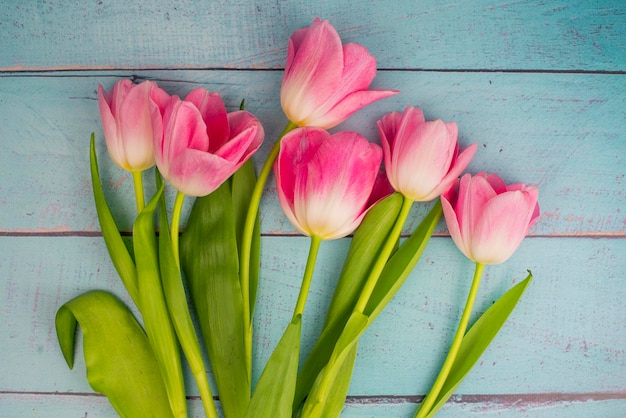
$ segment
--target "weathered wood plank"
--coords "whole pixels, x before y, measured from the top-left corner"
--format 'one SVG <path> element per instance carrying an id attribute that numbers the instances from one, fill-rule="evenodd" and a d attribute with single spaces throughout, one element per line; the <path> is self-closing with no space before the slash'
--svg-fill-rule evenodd
<path id="1" fill-rule="evenodd" d="M 444 406 L 437 416 L 445 418 L 466 417 L 488 417 L 495 416 L 505 418 L 553 418 L 578 416 L 610 418 L 621 418 L 626 407 L 626 401 L 622 398 L 595 399 L 591 396 L 573 400 L 567 396 L 561 397 L 557 394 L 551 394 L 555 398 L 532 397 L 512 397 L 504 402 L 499 399 L 476 402 L 465 402 L 464 398 L 454 399 Z M 117 418 L 117 415 L 104 397 L 95 395 L 87 396 L 80 394 L 56 394 L 52 396 L 45 394 L 0 393 L 0 405 L 5 416 L 11 416 L 28 418 L 32 417 L 97 418 Z M 371 403 L 360 400 L 349 399 L 341 415 L 342 418 L 411 418 L 418 404 L 395 399 L 380 398 Z M 190 417 L 203 417 L 200 399 L 193 398 L 188 401 Z"/>
<path id="2" fill-rule="evenodd" d="M 506 264 L 487 268 L 476 306 L 476 311 L 483 311 L 512 284 L 524 278 L 527 268 L 532 269 L 535 279 L 509 321 L 459 390 L 460 394 L 573 393 L 613 393 L 626 391 L 626 332 L 626 289 L 621 284 L 626 274 L 626 239 L 529 238 Z M 3 343 L 0 359 L 0 392 L 90 392 L 84 373 L 84 364 L 79 353 L 73 372 L 67 369 L 57 344 L 53 316 L 60 305 L 74 296 L 91 289 L 107 289 L 121 296 L 126 295 L 109 261 L 101 237 L 0 237 L 0 333 Z M 350 394 L 362 396 L 416 396 L 426 392 L 440 366 L 455 329 L 471 279 L 472 265 L 456 249 L 448 237 L 433 238 L 417 269 L 387 309 L 363 337 Z M 255 326 L 255 377 L 259 376 L 262 367 L 291 316 L 305 263 L 308 238 L 265 237 L 262 242 L 262 272 Z M 345 239 L 323 244 L 304 319 L 303 351 L 308 352 L 318 331 L 349 241 Z M 190 379 L 189 395 L 198 394 Z"/>
<path id="3" fill-rule="evenodd" d="M 584 1 L 485 1 L 463 2 L 430 0 L 393 2 L 380 1 L 363 2 L 356 0 L 329 1 L 251 2 L 242 0 L 206 2 L 179 2 L 174 7 L 164 2 L 125 1 L 103 2 L 87 2 L 73 0 L 69 2 L 5 2 L 0 9 L 0 31 L 3 42 L 3 52 L 0 56 L 0 71 L 24 70 L 130 68 L 282 68 L 289 35 L 295 30 L 308 25 L 315 16 L 330 19 L 346 42 L 362 42 L 377 58 L 381 69 L 479 69 L 625 71 L 626 41 L 625 8 L 622 0 L 606 0 L 590 4 Z"/>
<path id="4" fill-rule="evenodd" d="M 359 131 L 375 142 L 379 139 L 374 122 L 386 112 L 401 110 L 408 104 L 421 106 L 430 119 L 440 118 L 458 122 L 461 144 L 479 143 L 479 150 L 468 170 L 497 172 L 510 182 L 525 182 L 539 185 L 543 217 L 531 233 L 544 236 L 581 235 L 624 235 L 626 224 L 626 153 L 626 77 L 618 75 L 482 73 L 393 71 L 380 73 L 375 82 L 376 87 L 399 88 L 402 94 L 367 107 L 343 124 L 340 128 Z M 89 73 L 55 73 L 33 76 L 12 74 L 0 78 L 0 137 L 5 148 L 0 157 L 3 173 L 0 183 L 0 233 L 9 234 L 94 232 L 99 230 L 92 199 L 88 167 L 88 139 L 91 131 L 97 132 L 102 175 L 113 209 L 122 229 L 129 230 L 132 223 L 132 181 L 129 175 L 113 166 L 106 154 L 97 108 L 96 91 L 99 82 L 109 89 L 116 80 L 132 73 Z M 137 73 L 141 78 L 155 79 L 172 94 L 184 95 L 197 86 L 220 92 L 231 109 L 236 108 L 242 98 L 246 98 L 248 109 L 257 115 L 264 125 L 267 136 L 264 146 L 254 158 L 258 167 L 286 121 L 277 100 L 282 72 L 252 71 L 149 71 Z M 282 214 L 270 181 L 262 206 L 263 232 L 269 234 L 294 233 L 293 229 Z M 423 204 L 411 218 L 411 225 L 426 211 Z M 153 184 L 148 175 L 145 183 Z"/>

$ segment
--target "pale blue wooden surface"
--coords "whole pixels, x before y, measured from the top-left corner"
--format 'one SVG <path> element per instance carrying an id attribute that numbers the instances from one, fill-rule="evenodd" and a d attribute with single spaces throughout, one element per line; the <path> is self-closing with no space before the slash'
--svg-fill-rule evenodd
<path id="1" fill-rule="evenodd" d="M 293 30 L 308 25 L 315 15 L 331 20 L 345 41 L 362 42 L 378 59 L 380 70 L 373 86 L 400 89 L 402 94 L 370 106 L 342 125 L 377 141 L 375 122 L 383 113 L 401 109 L 408 104 L 422 106 L 427 116 L 458 122 L 462 145 L 477 142 L 481 146 L 469 170 L 497 171 L 507 180 L 538 184 L 543 215 L 518 252 L 505 264 L 488 269 L 476 306 L 483 310 L 531 268 L 536 279 L 497 339 L 443 410 L 441 417 L 626 417 L 626 5 L 621 1 L 488 2 L 384 1 L 166 2 L 53 2 L 40 0 L 31 2 L 9 1 L 0 6 L 0 142 L 0 398 L 0 417 L 115 417 L 105 398 L 93 394 L 86 382 L 82 360 L 69 372 L 57 346 L 53 320 L 57 308 L 69 298 L 97 286 L 126 297 L 103 246 L 92 200 L 88 169 L 87 140 L 93 130 L 102 141 L 96 98 L 97 83 L 109 88 L 120 78 L 155 79 L 171 93 L 183 94 L 198 86 L 221 92 L 231 109 L 243 98 L 266 127 L 267 141 L 255 159 L 258 166 L 286 121 L 279 107 L 278 96 L 288 37 Z M 442 223 L 416 271 L 362 341 L 344 417 L 410 417 L 434 378 L 452 337 L 468 287 L 472 265 L 455 249 Z M 262 205 L 263 265 L 256 320 L 255 377 L 289 319 L 306 256 L 307 240 L 297 236 L 281 212 L 270 183 Z M 305 316 L 304 351 L 310 349 L 348 243 L 348 239 L 324 244 Z M 106 190 L 125 231 L 131 224 L 124 211 L 132 210 L 131 179 L 108 162 L 102 142 L 99 147 Z M 201 415 L 196 391 L 190 383 L 191 410 Z M 415 207 L 409 225 L 416 225 L 428 206 Z"/>

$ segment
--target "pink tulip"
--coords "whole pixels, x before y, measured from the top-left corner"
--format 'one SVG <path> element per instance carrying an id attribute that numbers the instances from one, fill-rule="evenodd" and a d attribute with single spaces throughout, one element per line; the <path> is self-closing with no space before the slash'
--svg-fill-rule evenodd
<path id="1" fill-rule="evenodd" d="M 152 167 L 155 163 L 153 148 L 152 116 L 161 117 L 154 110 L 155 103 L 150 100 L 151 91 L 156 90 L 153 94 L 158 97 L 162 97 L 167 94 L 158 87 L 155 82 L 147 81 L 140 84 L 133 84 L 131 80 L 125 79 L 117 82 L 108 94 L 100 84 L 98 87 L 98 101 L 107 148 L 112 159 L 117 166 L 129 171 L 142 171 Z"/>
<path id="2" fill-rule="evenodd" d="M 227 113 L 223 101 L 217 93 L 209 93 L 203 89 L 195 89 L 184 100 L 172 95 L 164 109 L 162 123 L 156 123 L 154 142 L 156 164 L 160 172 L 169 182 L 174 187 L 184 194 L 192 196 L 206 196 L 216 189 L 242 165 L 260 146 L 264 137 L 264 131 L 259 121 L 247 111 L 238 111 Z"/>
<path id="3" fill-rule="evenodd" d="M 286 65 L 281 90 L 281 105 L 288 119 L 299 126 L 313 126 L 328 129 L 337 125 L 361 108 L 375 101 L 399 93 L 394 90 L 367 90 L 376 74 L 376 60 L 363 46 L 351 43 L 342 46 L 341 39 L 331 24 L 318 18 L 307 28 L 296 30 L 290 37 Z"/>
<path id="4" fill-rule="evenodd" d="M 383 148 L 385 167 L 390 182 L 394 188 L 408 198 L 415 201 L 429 201 L 434 199 L 449 188 L 467 166 L 478 148 L 476 144 L 471 145 L 460 153 L 457 140 L 458 130 L 456 123 L 446 123 L 440 120 L 426 122 L 423 113 L 419 108 L 407 107 L 402 114 L 395 112 L 387 114 L 377 122 Z"/>
<path id="5" fill-rule="evenodd" d="M 353 232 L 374 202 L 371 200 L 380 198 L 380 192 L 372 196 L 382 158 L 382 152 L 379 146 L 368 142 L 365 138 L 354 132 L 342 132 L 332 135 L 320 128 L 298 128 L 286 135 L 280 143 L 280 152 L 274 166 L 279 200 L 284 212 L 289 220 L 300 232 L 308 236 L 316 236 L 324 240 L 341 238 Z"/>
<path id="6" fill-rule="evenodd" d="M 519 246 L 531 227 L 539 216 L 538 188 L 522 184 L 506 185 L 500 177 L 494 174 L 477 173 L 474 177 L 467 173 L 450 189 L 442 195 L 442 202 L 445 219 L 452 238 L 459 249 L 470 259 L 481 264 L 498 264 L 508 259 Z"/>

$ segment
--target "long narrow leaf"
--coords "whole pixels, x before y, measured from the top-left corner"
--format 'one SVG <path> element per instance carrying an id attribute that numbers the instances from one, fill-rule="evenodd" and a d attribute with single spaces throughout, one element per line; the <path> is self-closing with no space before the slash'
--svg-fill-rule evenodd
<path id="1" fill-rule="evenodd" d="M 187 409 L 179 346 L 167 308 L 161 282 L 157 244 L 153 223 L 153 216 L 158 202 L 163 192 L 163 183 L 160 188 L 145 208 L 141 211 L 136 220 L 133 229 L 133 240 L 139 284 L 140 305 L 148 338 L 153 349 L 163 377 L 171 407 L 175 417 L 186 417 Z"/>
<path id="2" fill-rule="evenodd" d="M 321 418 L 332 416 L 333 412 L 340 410 L 343 405 L 348 389 L 357 348 L 358 340 L 369 325 L 369 318 L 361 313 L 354 311 L 351 315 L 335 346 L 331 356 L 327 363 L 319 374 L 303 406 L 301 418 Z"/>
<path id="3" fill-rule="evenodd" d="M 308 394 L 317 376 L 328 360 L 338 339 L 354 308 L 360 292 L 369 273 L 396 220 L 402 205 L 402 195 L 394 194 L 380 202 L 370 210 L 355 233 L 329 309 L 323 329 L 311 352 L 305 361 L 299 374 L 293 410 L 297 410 L 300 404 Z"/>
<path id="4" fill-rule="evenodd" d="M 286 329 L 277 346 L 270 357 L 258 382 L 244 418 L 290 418 L 296 381 L 300 346 L 301 322 L 301 315 L 297 315 Z"/>
<path id="5" fill-rule="evenodd" d="M 411 235 L 390 258 L 384 268 L 373 292 L 369 300 L 364 313 L 370 317 L 370 321 L 373 321 L 389 302 L 401 287 L 419 260 L 435 228 L 441 217 L 442 211 L 441 203 L 438 201 L 433 207 L 426 217 L 422 221 Z"/>
<path id="6" fill-rule="evenodd" d="M 209 195 L 196 199 L 181 239 L 181 263 L 189 284 L 189 290 L 198 316 L 201 329 L 217 385 L 221 403 L 226 416 L 235 418 L 243 416 L 250 398 L 250 383 L 247 372 L 244 348 L 243 304 L 238 272 L 239 266 L 233 207 L 229 181 Z"/>
<path id="7" fill-rule="evenodd" d="M 432 417 L 443 406 L 478 360 L 502 327 L 517 304 L 532 279 L 532 275 L 529 271 L 527 278 L 513 287 L 495 302 L 473 325 L 463 338 L 459 351 L 448 376 L 428 416 Z"/>
<path id="8" fill-rule="evenodd" d="M 153 352 L 143 330 L 127 307 L 118 299 L 110 293 L 98 290 L 85 293 L 65 303 L 56 313 L 55 324 L 59 343 L 69 367 L 73 368 L 76 324 L 80 325 L 83 335 L 83 346 L 88 382 L 95 391 L 104 394 L 121 417 L 172 417 L 163 381 Z"/>
<path id="9" fill-rule="evenodd" d="M 138 282 L 136 268 L 132 258 L 121 236 L 104 195 L 99 175 L 97 157 L 95 149 L 95 134 L 92 132 L 90 144 L 90 168 L 95 204 L 100 225 L 105 243 L 111 259 L 123 283 L 136 306 L 140 308 L 139 299 Z"/>
<path id="10" fill-rule="evenodd" d="M 159 227 L 160 231 L 159 242 L 159 260 L 165 301 L 177 335 L 199 389 L 205 411 L 206 417 L 218 417 L 215 408 L 198 338 L 192 321 L 179 267 L 176 260 L 171 239 L 164 194 L 162 193 L 160 198 L 159 211 Z M 162 181 L 158 171 L 156 175 L 158 188 L 162 188 Z"/>

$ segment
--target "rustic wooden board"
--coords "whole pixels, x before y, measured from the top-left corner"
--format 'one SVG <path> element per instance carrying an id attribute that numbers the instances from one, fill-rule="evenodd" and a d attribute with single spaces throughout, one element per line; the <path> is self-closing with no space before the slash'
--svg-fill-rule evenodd
<path id="1" fill-rule="evenodd" d="M 500 295 L 532 269 L 536 278 L 510 320 L 458 392 L 465 394 L 573 393 L 610 393 L 624 391 L 626 372 L 625 289 L 619 285 L 626 272 L 623 255 L 626 250 L 626 241 L 622 239 L 529 238 L 508 263 L 488 268 L 475 310 L 484 310 Z M 23 392 L 89 392 L 82 360 L 77 360 L 74 372 L 67 370 L 57 345 L 54 329 L 54 315 L 61 303 L 92 288 L 108 289 L 128 301 L 99 237 L 1 237 L 0 243 L 0 294 L 0 334 L 5 336 L 4 354 L 0 359 L 0 389 Z M 472 266 L 454 247 L 447 237 L 434 238 L 417 268 L 388 309 L 368 331 L 361 343 L 351 394 L 362 396 L 413 396 L 425 393 L 437 371 L 454 331 L 471 278 Z M 257 376 L 291 316 L 303 270 L 308 239 L 301 237 L 268 237 L 263 239 L 262 273 L 256 319 L 255 372 Z M 303 352 L 308 352 L 318 331 L 349 240 L 345 239 L 323 244 L 304 320 Z"/>
<path id="2" fill-rule="evenodd" d="M 184 95 L 197 86 L 221 92 L 230 110 L 237 108 L 242 97 L 264 125 L 268 138 L 254 160 L 258 168 L 285 122 L 278 99 L 288 37 L 293 30 L 308 25 L 316 15 L 330 20 L 346 42 L 361 42 L 377 57 L 379 71 L 373 87 L 401 89 L 401 94 L 369 106 L 337 128 L 355 130 L 377 142 L 375 121 L 387 112 L 402 110 L 407 104 L 423 107 L 428 118 L 458 122 L 461 144 L 479 143 L 479 150 L 468 171 L 496 171 L 508 181 L 538 184 L 543 215 L 517 253 L 505 264 L 488 268 L 475 308 L 480 313 L 531 269 L 536 277 L 505 327 L 438 417 L 622 417 L 626 415 L 626 15 L 626 5 L 622 0 L 486 2 L 349 0 L 243 1 L 52 1 L 22 2 L 9 0 L 0 6 L 0 283 L 0 417 L 116 417 L 105 398 L 94 394 L 86 382 L 81 355 L 73 371 L 67 370 L 55 339 L 54 315 L 60 304 L 93 287 L 107 289 L 129 301 L 107 256 L 95 214 L 88 170 L 88 137 L 95 130 L 106 194 L 123 231 L 130 232 L 133 207 L 131 178 L 108 162 L 98 115 L 96 93 L 98 82 L 109 88 L 120 78 L 153 79 L 173 94 Z M 437 373 L 453 334 L 468 287 L 473 266 L 455 249 L 442 222 L 415 273 L 362 340 L 350 395 L 341 417 L 410 417 Z M 291 315 L 309 243 L 284 219 L 270 182 L 262 204 L 262 273 L 255 327 L 255 380 Z M 350 239 L 324 243 L 305 315 L 303 352 L 310 351 Z M 203 416 L 195 387 L 188 375 L 191 416 Z M 415 205 L 404 234 L 418 223 L 430 205 Z"/>
<path id="3" fill-rule="evenodd" d="M 0 56 L 0 66 L 9 70 L 81 69 L 108 68 L 283 68 L 288 37 L 293 30 L 306 26 L 317 16 L 330 19 L 346 41 L 360 43 L 368 47 L 377 58 L 381 68 L 406 69 L 503 69 L 625 71 L 626 42 L 625 7 L 621 0 L 607 0 L 591 4 L 584 1 L 480 1 L 464 2 L 429 0 L 393 2 L 381 0 L 363 2 L 359 0 L 250 2 L 244 0 L 204 2 L 149 2 L 137 1 L 87 2 L 73 0 L 69 2 L 7 2 L 2 7 L 1 31 L 4 51 Z"/>
<path id="4" fill-rule="evenodd" d="M 358 113 L 338 128 L 359 131 L 373 141 L 379 140 L 375 122 L 386 112 L 401 111 L 407 104 L 421 106 L 429 119 L 439 118 L 458 122 L 462 144 L 479 143 L 479 150 L 468 170 L 498 172 L 508 181 L 536 184 L 540 188 L 543 217 L 531 233 L 539 235 L 624 235 L 626 222 L 626 178 L 624 122 L 626 118 L 626 78 L 621 75 L 473 73 L 449 72 L 404 72 L 381 72 L 375 81 L 377 86 L 401 89 L 401 94 L 377 103 Z M 88 140 L 91 132 L 97 132 L 103 181 L 121 229 L 131 230 L 133 204 L 131 175 L 113 166 L 106 153 L 97 106 L 96 90 L 99 83 L 110 89 L 116 79 L 132 74 L 87 73 L 49 73 L 36 76 L 20 74 L 0 76 L 0 137 L 7 139 L 7 149 L 0 156 L 0 165 L 5 167 L 0 205 L 0 233 L 94 232 L 98 230 L 92 199 L 88 166 Z M 279 104 L 278 95 L 282 73 L 261 71 L 154 71 L 136 73 L 139 77 L 155 79 L 172 94 L 184 95 L 199 86 L 220 92 L 231 109 L 236 108 L 245 97 L 249 108 L 263 122 L 266 132 L 266 142 L 254 159 L 259 167 L 286 121 Z M 270 181 L 262 207 L 263 233 L 282 234 L 295 232 L 282 213 Z M 417 215 L 425 214 L 426 206 L 421 205 Z M 154 183 L 149 175 L 145 183 Z"/>

